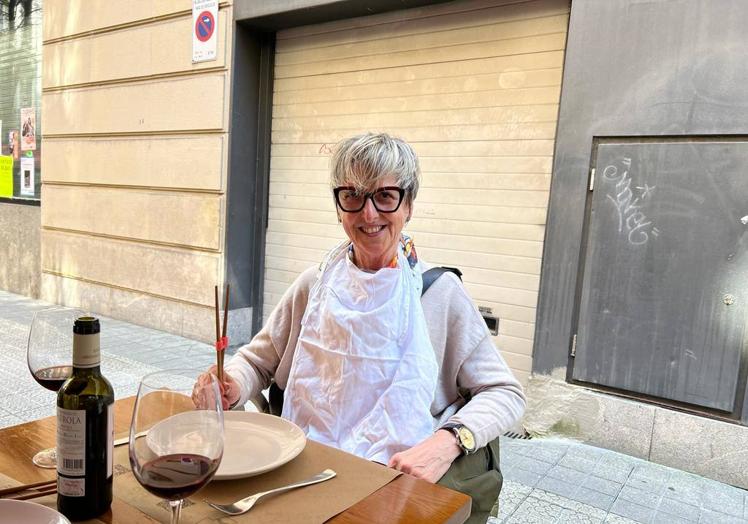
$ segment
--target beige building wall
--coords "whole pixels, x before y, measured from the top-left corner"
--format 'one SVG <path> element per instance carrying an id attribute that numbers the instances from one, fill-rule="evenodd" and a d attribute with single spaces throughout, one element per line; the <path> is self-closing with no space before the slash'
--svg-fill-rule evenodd
<path id="1" fill-rule="evenodd" d="M 106 8 L 91 9 L 91 0 L 45 0 L 44 11 L 43 78 L 44 172 L 41 215 L 41 297 L 47 301 L 84 307 L 99 313 L 207 341 L 213 336 L 213 287 L 224 279 L 224 213 L 227 171 L 232 3 L 221 1 L 218 24 L 218 60 L 192 65 L 192 2 L 188 0 L 119 0 L 106 3 Z"/>
<path id="2" fill-rule="evenodd" d="M 0 289 L 35 298 L 39 298 L 40 288 L 39 256 L 40 250 L 40 207 L 33 205 L 21 205 L 15 204 L 0 204 L 0 222 L 3 226 L 0 231 Z"/>
<path id="3" fill-rule="evenodd" d="M 420 256 L 433 264 L 460 267 L 465 284 L 477 305 L 489 308 L 501 319 L 496 344 L 523 383 L 530 374 L 535 316 L 569 8 L 568 0 L 540 0 L 525 2 L 470 0 L 285 30 L 277 34 L 264 307 L 265 318 L 299 272 L 316 263 L 344 234 L 337 221 L 328 183 L 328 160 L 333 144 L 360 131 L 388 131 L 411 141 L 422 160 L 423 183 L 408 230 L 413 236 Z"/>

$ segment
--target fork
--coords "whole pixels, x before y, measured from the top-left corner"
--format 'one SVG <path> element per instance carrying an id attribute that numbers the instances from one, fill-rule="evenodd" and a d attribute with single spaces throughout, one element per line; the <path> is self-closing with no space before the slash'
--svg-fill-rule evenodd
<path id="1" fill-rule="evenodd" d="M 297 488 L 319 483 L 330 479 L 336 476 L 336 472 L 331 469 L 327 469 L 306 480 L 271 490 L 254 494 L 230 504 L 217 504 L 207 501 L 209 505 L 218 510 L 230 515 L 240 515 L 247 512 L 263 497 L 273 494 L 277 494 Z"/>

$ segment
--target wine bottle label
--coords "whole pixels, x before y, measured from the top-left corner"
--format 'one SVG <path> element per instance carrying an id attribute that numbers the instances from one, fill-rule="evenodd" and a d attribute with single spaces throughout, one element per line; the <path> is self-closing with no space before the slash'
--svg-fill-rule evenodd
<path id="1" fill-rule="evenodd" d="M 58 407 L 57 412 L 57 470 L 60 475 L 71 476 L 83 476 L 85 472 L 85 440 L 86 410 L 70 410 Z"/>
<path id="2" fill-rule="evenodd" d="M 59 494 L 70 497 L 81 497 L 85 496 L 85 478 L 74 478 L 74 479 L 58 476 L 57 489 Z"/>
<path id="3" fill-rule="evenodd" d="M 86 335 L 74 334 L 73 351 L 73 363 L 74 367 L 83 368 L 95 367 L 100 365 L 100 338 L 98 334 Z"/>

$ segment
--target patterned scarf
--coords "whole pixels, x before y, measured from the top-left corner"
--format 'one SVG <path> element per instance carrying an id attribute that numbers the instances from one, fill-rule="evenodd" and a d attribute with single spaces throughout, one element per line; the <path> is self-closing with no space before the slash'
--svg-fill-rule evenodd
<path id="1" fill-rule="evenodd" d="M 401 233 L 400 245 L 409 264 L 412 270 L 418 262 L 418 258 L 414 243 L 411 237 Z M 390 268 L 397 268 L 398 257 L 396 253 L 392 260 L 387 267 Z M 348 256 L 352 262 L 354 259 L 354 245 L 351 243 L 348 250 Z"/>

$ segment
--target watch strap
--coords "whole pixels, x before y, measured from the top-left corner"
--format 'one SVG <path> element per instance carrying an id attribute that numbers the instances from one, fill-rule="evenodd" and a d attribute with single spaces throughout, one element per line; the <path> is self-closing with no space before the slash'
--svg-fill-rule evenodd
<path id="1" fill-rule="evenodd" d="M 465 456 L 474 452 L 475 452 L 475 449 L 470 449 L 465 446 L 459 433 L 459 430 L 463 428 L 470 430 L 462 424 L 452 423 L 448 423 L 443 425 L 438 429 L 444 429 L 452 432 L 454 435 L 458 445 Z"/>

